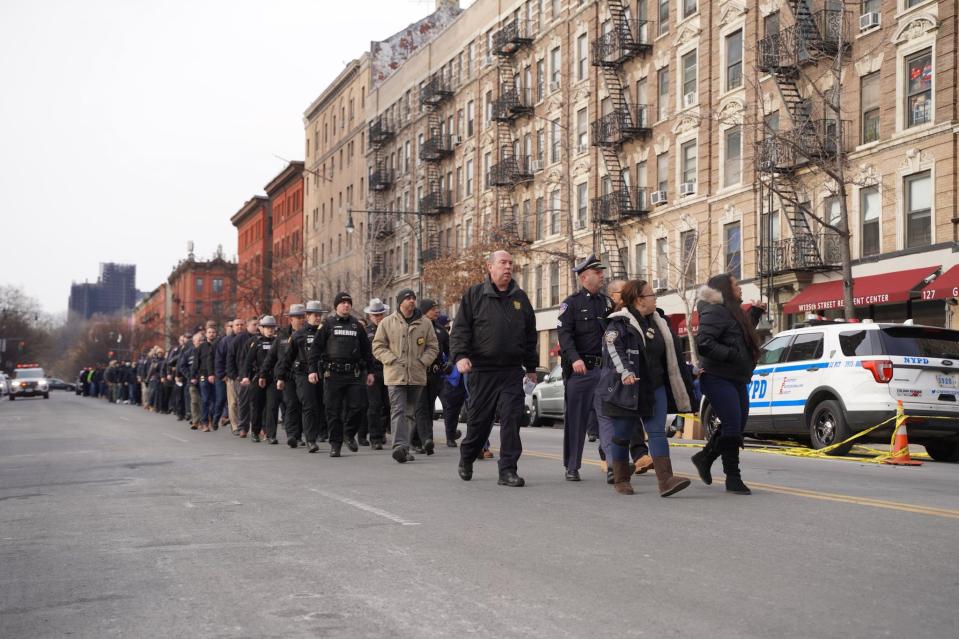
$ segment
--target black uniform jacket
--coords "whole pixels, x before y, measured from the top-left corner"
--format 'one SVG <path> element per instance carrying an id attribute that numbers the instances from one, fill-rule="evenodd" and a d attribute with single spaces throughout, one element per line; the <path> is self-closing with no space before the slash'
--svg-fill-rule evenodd
<path id="1" fill-rule="evenodd" d="M 266 362 L 275 339 L 274 337 L 266 337 L 262 335 L 258 335 L 249 341 L 243 367 L 241 371 L 241 379 L 248 378 L 252 381 L 261 378 L 269 381 L 272 375 L 272 371 L 266 366 Z"/>
<path id="2" fill-rule="evenodd" d="M 352 316 L 340 317 L 334 314 L 324 320 L 318 329 L 314 340 L 309 352 L 309 372 L 321 374 L 325 363 L 327 345 L 330 340 L 336 338 L 335 331 L 347 328 L 352 329 L 355 325 L 357 351 L 354 357 L 354 363 L 364 365 L 367 372 L 373 372 L 374 360 L 370 341 L 365 331 Z"/>
<path id="3" fill-rule="evenodd" d="M 470 288 L 464 295 L 455 318 L 450 339 L 450 348 L 454 363 L 465 358 L 470 359 L 475 370 L 508 368 L 523 366 L 529 372 L 534 371 L 538 362 L 536 322 L 533 308 L 525 292 L 512 279 L 506 291 L 501 294 L 488 277 L 485 281 Z"/>
<path id="4" fill-rule="evenodd" d="M 318 327 L 306 323 L 301 329 L 296 331 L 288 338 L 286 350 L 279 356 L 275 371 L 278 379 L 291 380 L 294 374 L 305 375 L 309 373 L 307 365 L 310 349 L 315 339 Z"/>

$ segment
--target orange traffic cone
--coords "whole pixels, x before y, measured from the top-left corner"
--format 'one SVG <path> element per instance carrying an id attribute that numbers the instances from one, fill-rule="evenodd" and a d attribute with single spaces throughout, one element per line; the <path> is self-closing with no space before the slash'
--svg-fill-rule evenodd
<path id="1" fill-rule="evenodd" d="M 909 454 L 909 447 L 907 429 L 906 424 L 907 418 L 904 413 L 903 404 L 899 399 L 897 408 L 896 429 L 891 448 L 891 457 L 882 460 L 883 464 L 916 466 L 920 466 L 923 462 L 916 460 L 912 460 Z"/>

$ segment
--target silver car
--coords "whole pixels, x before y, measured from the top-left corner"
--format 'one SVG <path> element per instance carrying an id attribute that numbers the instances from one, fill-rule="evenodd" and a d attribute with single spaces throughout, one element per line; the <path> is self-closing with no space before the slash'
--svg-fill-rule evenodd
<path id="1" fill-rule="evenodd" d="M 546 375 L 540 383 L 536 385 L 532 392 L 530 408 L 530 424 L 535 427 L 549 424 L 554 419 L 563 419 L 565 407 L 564 394 L 564 383 L 561 366 L 557 365 Z"/>

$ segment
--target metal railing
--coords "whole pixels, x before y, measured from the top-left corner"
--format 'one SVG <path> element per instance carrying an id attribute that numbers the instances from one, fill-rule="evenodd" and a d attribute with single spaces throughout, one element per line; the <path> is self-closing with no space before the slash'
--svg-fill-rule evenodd
<path id="1" fill-rule="evenodd" d="M 508 56 L 513 54 L 524 46 L 533 42 L 534 38 L 531 24 L 524 20 L 514 19 L 509 22 L 493 34 L 493 51 L 495 55 L 504 56 Z"/>
<path id="2" fill-rule="evenodd" d="M 371 144 L 379 144 L 387 142 L 395 135 L 396 127 L 390 118 L 385 115 L 381 115 L 376 118 L 370 123 L 369 132 L 369 140 Z"/>
<path id="3" fill-rule="evenodd" d="M 419 211 L 423 213 L 434 214 L 453 209 L 453 199 L 451 191 L 446 190 L 440 191 L 432 191 L 427 193 L 419 202 Z"/>
<path id="4" fill-rule="evenodd" d="M 487 184 L 492 187 L 505 186 L 511 186 L 520 183 L 530 181 L 533 179 L 530 156 L 508 156 L 491 167 L 487 176 Z"/>
<path id="5" fill-rule="evenodd" d="M 369 180 L 370 190 L 373 191 L 382 191 L 387 190 L 391 187 L 395 180 L 395 170 L 383 167 L 385 168 L 378 168 L 371 173 Z"/>
<path id="6" fill-rule="evenodd" d="M 532 113 L 534 109 L 531 88 L 517 88 L 511 84 L 503 84 L 500 89 L 499 97 L 492 104 L 492 118 L 496 121 L 510 121 L 527 114 Z"/>
<path id="7" fill-rule="evenodd" d="M 847 135 L 851 122 L 846 120 L 838 121 L 834 119 L 815 119 L 797 123 L 794 129 L 777 133 L 756 143 L 756 153 L 758 170 L 765 173 L 782 173 L 791 171 L 808 162 L 816 163 L 831 160 L 841 152 L 848 150 L 846 142 Z"/>
<path id="8" fill-rule="evenodd" d="M 778 240 L 766 245 L 761 242 L 757 252 L 757 270 L 760 275 L 774 275 L 797 271 L 823 270 L 837 267 L 840 262 L 840 237 L 834 232 L 828 231 L 817 234 L 806 234 Z"/>
<path id="9" fill-rule="evenodd" d="M 603 224 L 615 223 L 626 217 L 644 216 L 649 210 L 648 188 L 644 187 L 626 187 L 596 198 L 592 198 L 591 206 L 593 215 L 593 221 Z"/>
<path id="10" fill-rule="evenodd" d="M 591 44 L 592 62 L 593 66 L 618 66 L 637 54 L 650 49 L 652 45 L 651 35 L 653 27 L 652 21 L 640 20 L 628 20 L 623 23 L 621 27 L 616 27 L 594 40 Z"/>
<path id="11" fill-rule="evenodd" d="M 647 105 L 631 105 L 612 112 L 591 123 L 591 141 L 594 146 L 616 146 L 636 137 L 650 133 L 649 112 Z"/>
<path id="12" fill-rule="evenodd" d="M 420 91 L 420 103 L 424 105 L 437 105 L 454 95 L 452 80 L 440 73 L 434 73 Z"/>
<path id="13" fill-rule="evenodd" d="M 438 161 L 452 154 L 454 149 L 451 135 L 437 134 L 424 141 L 420 149 L 420 158 L 425 161 L 429 162 Z"/>

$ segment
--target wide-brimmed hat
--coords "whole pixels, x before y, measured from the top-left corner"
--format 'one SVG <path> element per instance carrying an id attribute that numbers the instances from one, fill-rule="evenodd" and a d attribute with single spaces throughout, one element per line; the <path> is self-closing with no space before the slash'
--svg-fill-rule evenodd
<path id="1" fill-rule="evenodd" d="M 317 300 L 311 300 L 306 302 L 305 313 L 323 313 L 323 308 L 321 302 Z"/>
<path id="2" fill-rule="evenodd" d="M 276 319 L 270 315 L 264 315 L 259 321 L 259 327 L 276 327 L 277 325 Z"/>
<path id="3" fill-rule="evenodd" d="M 370 315 L 377 315 L 389 313 L 390 307 L 384 303 L 380 298 L 372 298 L 369 302 L 368 306 L 364 308 L 364 313 Z"/>
<path id="4" fill-rule="evenodd" d="M 305 315 L 306 311 L 305 305 L 301 304 L 291 304 L 288 314 L 289 317 L 301 317 Z"/>

